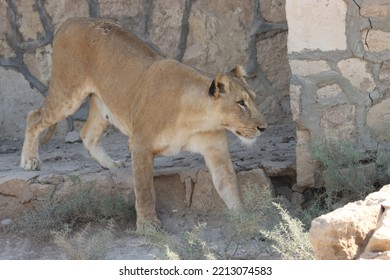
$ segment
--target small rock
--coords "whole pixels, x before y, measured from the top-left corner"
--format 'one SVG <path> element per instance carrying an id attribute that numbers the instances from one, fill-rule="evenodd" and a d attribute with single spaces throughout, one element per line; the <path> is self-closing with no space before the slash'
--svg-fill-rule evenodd
<path id="1" fill-rule="evenodd" d="M 11 147 L 7 145 L 3 145 L 1 146 L 0 147 L 0 154 L 2 154 L 15 153 L 18 149 L 14 147 Z"/>
<path id="2" fill-rule="evenodd" d="M 73 143 L 80 142 L 82 141 L 78 132 L 74 131 L 69 131 L 71 132 L 68 132 L 65 138 L 65 142 L 68 143 Z"/>
<path id="3" fill-rule="evenodd" d="M 0 221 L 0 225 L 5 226 L 11 225 L 12 223 L 12 219 L 8 218 L 7 218 L 5 219 L 4 219 Z"/>
<path id="4" fill-rule="evenodd" d="M 292 187 L 292 190 L 295 192 L 303 193 L 306 189 L 306 187 L 299 186 L 296 184 L 295 183 Z"/>
<path id="5" fill-rule="evenodd" d="M 297 207 L 301 207 L 302 205 L 305 201 L 304 195 L 298 192 L 293 192 L 291 195 L 291 202 L 293 206 Z"/>
<path id="6" fill-rule="evenodd" d="M 295 140 L 295 137 L 290 137 L 292 136 L 288 137 L 286 136 L 284 137 L 283 137 L 281 142 L 284 143 L 289 143 L 294 140 Z"/>

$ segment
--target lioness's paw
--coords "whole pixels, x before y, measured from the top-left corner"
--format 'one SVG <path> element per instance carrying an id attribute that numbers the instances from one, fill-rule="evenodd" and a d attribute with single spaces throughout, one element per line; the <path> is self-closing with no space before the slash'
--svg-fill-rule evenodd
<path id="1" fill-rule="evenodd" d="M 162 229 L 162 225 L 161 221 L 156 218 L 151 221 L 142 219 L 142 220 L 137 219 L 137 231 L 136 229 L 137 234 L 142 235 L 147 235 L 151 233 L 161 231 Z"/>
<path id="2" fill-rule="evenodd" d="M 39 159 L 37 158 L 33 158 L 29 159 L 25 158 L 22 157 L 20 165 L 20 167 L 24 168 L 26 170 L 40 170 L 41 168 L 41 163 Z"/>
<path id="3" fill-rule="evenodd" d="M 99 162 L 100 166 L 105 169 L 116 169 L 125 167 L 125 163 L 122 161 L 114 161 L 110 160 L 109 162 Z"/>
<path id="4" fill-rule="evenodd" d="M 125 164 L 125 162 L 123 161 L 114 161 L 113 163 L 113 167 L 111 167 L 115 169 L 118 168 L 122 168 L 126 167 Z"/>

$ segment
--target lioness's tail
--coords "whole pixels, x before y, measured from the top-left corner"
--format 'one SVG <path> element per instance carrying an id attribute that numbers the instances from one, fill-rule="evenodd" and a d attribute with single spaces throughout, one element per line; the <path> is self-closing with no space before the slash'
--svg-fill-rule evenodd
<path id="1" fill-rule="evenodd" d="M 41 139 L 40 144 L 47 144 L 51 139 L 55 133 L 57 129 L 57 123 L 55 123 L 55 124 L 49 127 L 46 132 L 46 135 Z"/>

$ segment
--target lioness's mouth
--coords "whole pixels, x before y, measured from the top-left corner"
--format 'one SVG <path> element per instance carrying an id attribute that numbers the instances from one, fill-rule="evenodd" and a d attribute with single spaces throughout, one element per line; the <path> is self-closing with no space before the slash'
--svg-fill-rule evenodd
<path id="1" fill-rule="evenodd" d="M 250 135 L 246 134 L 243 133 L 237 130 L 234 131 L 237 136 L 245 138 L 249 140 L 251 140 L 257 138 L 258 135 L 259 137 L 259 134 Z"/>

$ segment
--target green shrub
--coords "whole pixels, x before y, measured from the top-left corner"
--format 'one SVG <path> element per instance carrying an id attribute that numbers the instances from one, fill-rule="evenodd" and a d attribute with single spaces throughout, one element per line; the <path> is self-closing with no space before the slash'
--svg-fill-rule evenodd
<path id="1" fill-rule="evenodd" d="M 305 230 L 303 223 L 298 219 L 293 217 L 284 209 L 278 203 L 273 203 L 274 207 L 278 212 L 278 218 L 279 222 L 275 225 L 273 229 L 268 231 L 266 230 L 260 230 L 260 233 L 272 242 L 272 247 L 275 251 L 281 255 L 282 259 L 291 260 L 309 260 L 314 259 L 313 250 L 310 243 L 308 238 L 308 234 Z"/>
<path id="2" fill-rule="evenodd" d="M 377 176 L 377 169 L 371 155 L 364 153 L 353 147 L 350 143 L 342 141 L 329 140 L 312 148 L 312 157 L 319 163 L 322 170 L 322 175 L 324 183 L 324 191 L 321 193 L 317 193 L 317 202 L 314 204 L 320 205 L 324 210 L 328 212 L 348 202 L 362 199 L 374 190 L 374 186 Z"/>
<path id="3" fill-rule="evenodd" d="M 276 222 L 273 221 L 273 217 L 276 213 L 275 209 L 272 204 L 275 200 L 269 187 L 260 187 L 254 183 L 247 182 L 243 194 L 243 206 L 241 209 L 231 210 L 226 210 L 225 215 L 227 229 L 225 233 L 226 242 L 224 250 L 227 257 L 229 251 L 233 246 L 233 252 L 230 256 L 234 256 L 240 246 L 252 239 L 259 238 L 259 227 L 263 224 L 271 224 Z"/>

